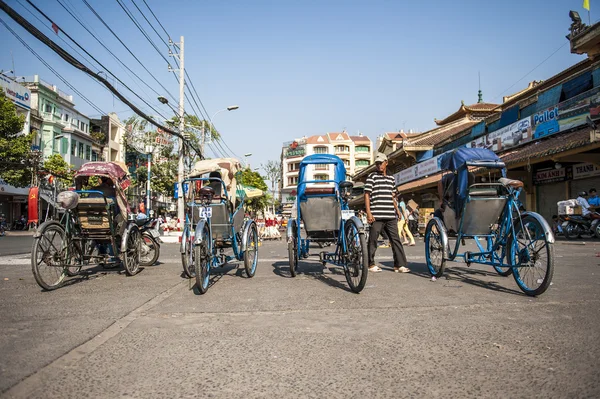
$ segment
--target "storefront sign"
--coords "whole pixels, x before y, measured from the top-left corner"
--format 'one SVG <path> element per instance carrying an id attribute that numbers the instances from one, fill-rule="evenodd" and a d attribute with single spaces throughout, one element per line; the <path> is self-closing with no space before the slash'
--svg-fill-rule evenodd
<path id="1" fill-rule="evenodd" d="M 567 180 L 567 171 L 564 167 L 559 169 L 551 168 L 546 169 L 537 171 L 534 176 L 534 184 L 545 184 L 555 182 L 563 181 Z"/>
<path id="2" fill-rule="evenodd" d="M 301 145 L 296 142 L 294 142 L 286 149 L 284 158 L 299 157 L 303 157 L 306 153 L 306 145 Z"/>
<path id="3" fill-rule="evenodd" d="M 8 185 L 4 180 L 0 179 L 0 194 L 9 195 L 23 195 L 27 196 L 29 192 L 29 188 L 17 188 L 11 185 Z"/>
<path id="4" fill-rule="evenodd" d="M 583 163 L 577 164 L 572 166 L 573 179 L 575 180 L 600 175 L 600 167 L 596 165 L 589 163 Z"/>
<path id="5" fill-rule="evenodd" d="M 297 193 L 296 189 L 292 189 L 291 191 L 282 190 L 282 204 L 291 204 L 295 203 L 296 199 L 296 195 Z"/>
<path id="6" fill-rule="evenodd" d="M 5 76 L 0 75 L 0 85 L 4 90 L 7 97 L 20 106 L 27 109 L 30 109 L 31 103 L 31 94 L 30 90 L 11 80 L 6 78 Z"/>
<path id="7" fill-rule="evenodd" d="M 531 118 L 527 117 L 488 134 L 482 137 L 480 137 L 466 144 L 466 148 L 485 148 L 497 152 L 505 150 L 525 143 L 530 141 L 532 136 L 531 131 Z"/>
<path id="8" fill-rule="evenodd" d="M 416 179 L 430 175 L 436 173 L 440 170 L 438 163 L 439 155 L 431 158 L 418 164 L 394 174 L 395 182 L 396 186 Z"/>

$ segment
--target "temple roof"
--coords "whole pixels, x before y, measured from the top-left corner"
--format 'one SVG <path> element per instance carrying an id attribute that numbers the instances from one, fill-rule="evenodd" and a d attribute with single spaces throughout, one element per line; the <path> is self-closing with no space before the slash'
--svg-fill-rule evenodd
<path id="1" fill-rule="evenodd" d="M 434 119 L 435 123 L 439 126 L 441 126 L 451 122 L 459 119 L 465 116 L 473 114 L 479 114 L 475 116 L 481 117 L 488 116 L 492 114 L 500 111 L 499 104 L 485 103 L 477 103 L 470 105 L 464 105 L 464 102 L 461 102 L 461 106 L 457 111 L 452 114 L 441 120 Z"/>
<path id="2" fill-rule="evenodd" d="M 520 96 L 535 88 L 544 82 L 542 81 L 537 81 L 533 80 L 535 81 L 529 82 L 529 83 L 527 87 L 526 87 L 522 90 L 507 96 L 503 96 L 503 103 L 505 103 L 511 100 L 516 97 Z"/>

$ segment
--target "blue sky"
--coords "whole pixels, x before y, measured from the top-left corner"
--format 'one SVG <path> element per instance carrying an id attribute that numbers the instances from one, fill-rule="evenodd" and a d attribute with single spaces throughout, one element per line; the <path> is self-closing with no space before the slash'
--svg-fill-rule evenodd
<path id="1" fill-rule="evenodd" d="M 250 0 L 208 1 L 196 0 L 170 1 L 146 0 L 173 39 L 185 36 L 185 66 L 209 115 L 230 105 L 240 105 L 239 110 L 219 113 L 213 121 L 233 153 L 241 157 L 248 152 L 252 168 L 279 158 L 282 142 L 298 137 L 346 130 L 351 134 L 363 133 L 373 140 L 384 132 L 400 129 L 422 131 L 434 128 L 434 118 L 441 119 L 458 109 L 461 99 L 467 104 L 477 102 L 478 72 L 485 101 L 499 103 L 505 95 L 521 90 L 531 80 L 546 79 L 584 58 L 570 53 L 567 39 L 570 9 L 578 11 L 587 23 L 587 14 L 579 0 L 478 1 L 474 0 L 438 1 L 368 1 L 306 0 L 254 1 Z M 178 95 L 177 83 L 167 70 L 165 62 L 126 16 L 115 0 L 88 0 L 144 64 L 172 94 Z M 160 105 L 151 91 L 128 76 L 124 69 L 53 0 L 32 0 L 103 64 L 164 114 L 171 117 L 166 106 Z M 54 68 L 106 113 L 128 109 L 110 94 L 84 74 L 69 65 L 0 12 L 0 18 L 6 21 Z M 12 69 L 11 50 L 17 75 L 38 75 L 69 93 L 73 93 L 1 25 L 0 69 Z M 145 81 L 159 92 L 164 92 L 92 14 L 81 0 L 62 0 L 74 6 L 87 26 L 95 31 L 110 49 Z M 24 0 L 6 0 L 9 4 L 59 44 L 73 53 L 48 27 L 42 25 L 19 3 L 26 4 Z M 77 109 L 89 115 L 98 113 L 75 94 Z M 591 0 L 592 22 L 600 15 L 600 1 Z M 144 27 L 166 55 L 167 49 L 144 22 Z M 134 0 L 152 22 L 142 0 Z M 142 20 L 130 0 L 123 1 Z M 118 112 L 122 120 L 132 112 Z"/>

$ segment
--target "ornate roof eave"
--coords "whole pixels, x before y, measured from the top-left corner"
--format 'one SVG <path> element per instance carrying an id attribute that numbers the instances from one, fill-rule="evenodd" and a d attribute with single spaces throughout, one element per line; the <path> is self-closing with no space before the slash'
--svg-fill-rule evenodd
<path id="1" fill-rule="evenodd" d="M 469 106 L 464 105 L 464 102 L 461 102 L 460 108 L 455 112 L 442 120 L 434 119 L 434 121 L 438 126 L 442 126 L 459 119 L 472 113 L 496 113 L 501 111 L 501 105 L 497 104 L 488 104 L 491 106 L 488 108 L 477 108 Z"/>

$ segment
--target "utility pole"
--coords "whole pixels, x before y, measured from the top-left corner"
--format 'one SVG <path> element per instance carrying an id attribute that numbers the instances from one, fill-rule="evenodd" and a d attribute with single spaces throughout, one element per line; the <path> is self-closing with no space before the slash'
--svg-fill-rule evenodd
<path id="1" fill-rule="evenodd" d="M 179 222 L 183 224 L 184 220 L 184 195 L 182 182 L 184 178 L 184 143 L 183 139 L 179 138 L 178 143 L 179 143 L 178 156 L 178 187 L 177 210 L 177 215 Z M 179 132 L 183 135 L 185 130 L 184 111 L 184 42 L 184 37 L 180 36 L 179 61 L 180 62 L 179 69 L 180 96 L 179 103 Z"/>

